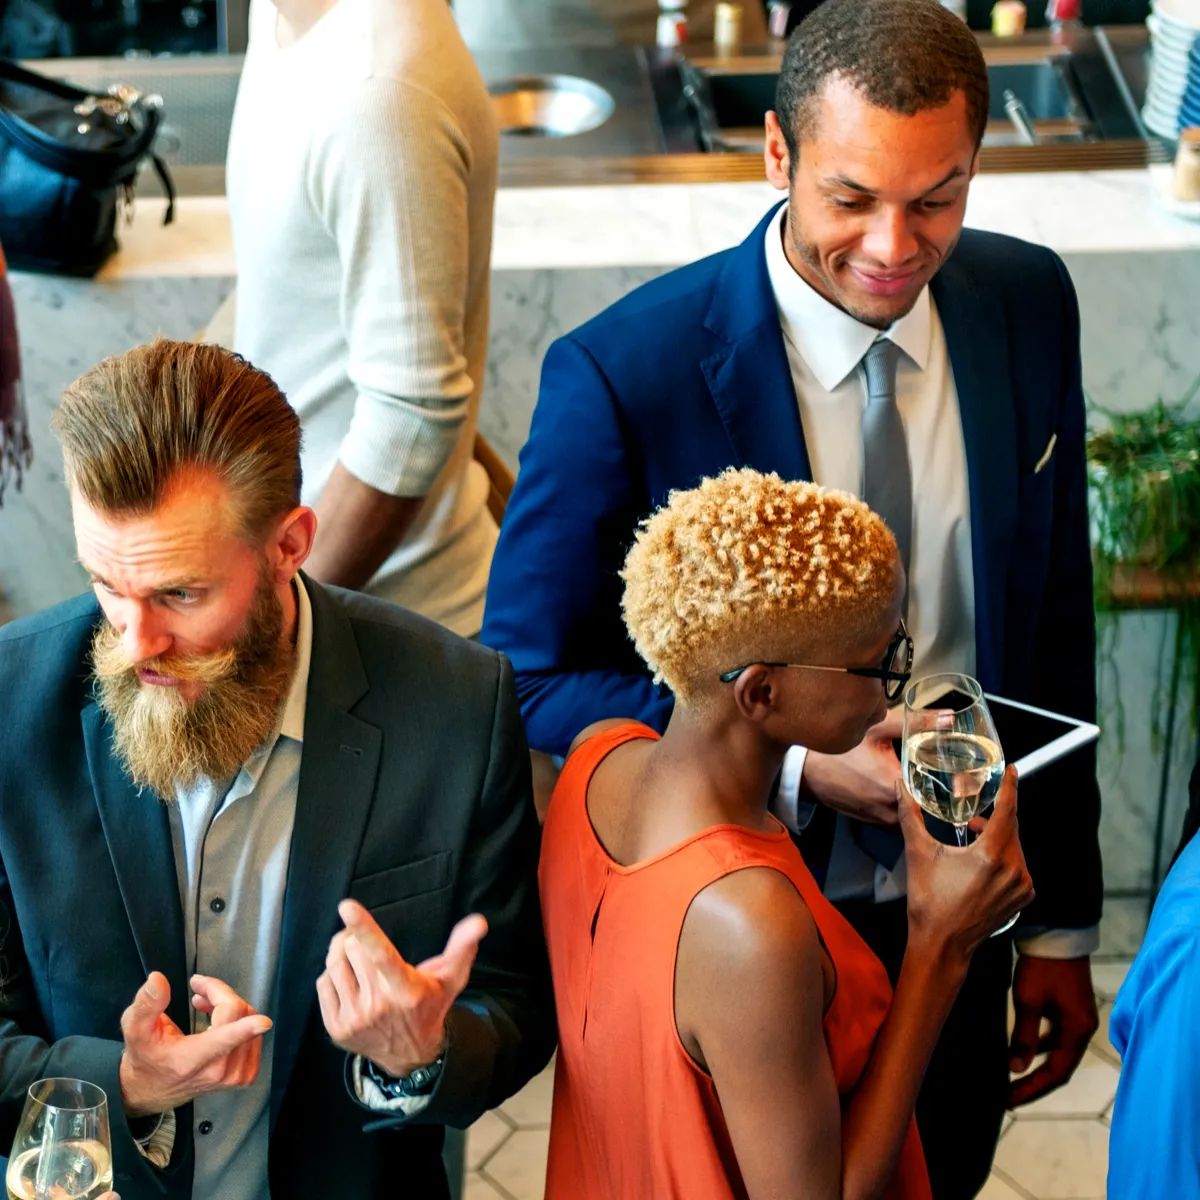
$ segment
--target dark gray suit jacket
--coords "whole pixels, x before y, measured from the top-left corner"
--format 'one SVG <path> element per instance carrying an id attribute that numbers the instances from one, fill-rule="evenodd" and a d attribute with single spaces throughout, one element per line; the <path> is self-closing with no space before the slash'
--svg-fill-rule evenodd
<path id="1" fill-rule="evenodd" d="M 393 605 L 306 581 L 313 605 L 313 643 L 301 773 L 279 952 L 271 1105 L 270 1181 L 273 1198 L 446 1196 L 440 1157 L 443 1124 L 465 1127 L 518 1089 L 548 1061 L 556 1039 L 555 1019 L 536 890 L 538 838 L 524 738 L 508 660 Z M 116 1187 L 124 1200 L 190 1197 L 193 1161 L 190 1109 L 181 1111 L 172 1163 L 160 1172 L 140 1157 L 119 1104 L 120 1016 L 151 969 L 161 970 L 171 982 L 171 1018 L 187 1029 L 189 1003 L 181 909 L 166 809 L 153 795 L 137 793 L 112 755 L 106 718 L 91 697 L 87 656 L 99 606 L 87 595 L 0 629 L 0 1154 L 8 1151 L 29 1083 L 52 1075 L 83 1077 L 103 1087 L 110 1097 Z M 457 919 L 481 911 L 490 923 L 468 988 L 452 1011 L 446 1068 L 429 1107 L 415 1120 L 376 1127 L 343 1086 L 344 1056 L 325 1034 L 314 992 L 332 934 L 340 927 L 335 904 L 347 895 L 364 902 L 409 962 L 439 953 Z"/>

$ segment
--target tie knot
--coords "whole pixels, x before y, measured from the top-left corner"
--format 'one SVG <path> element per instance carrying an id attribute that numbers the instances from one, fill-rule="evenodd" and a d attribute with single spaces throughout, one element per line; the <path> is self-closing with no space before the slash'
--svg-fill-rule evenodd
<path id="1" fill-rule="evenodd" d="M 869 399 L 894 399 L 896 374 L 900 350 L 898 346 L 889 339 L 879 339 L 873 343 L 862 360 L 866 376 Z"/>

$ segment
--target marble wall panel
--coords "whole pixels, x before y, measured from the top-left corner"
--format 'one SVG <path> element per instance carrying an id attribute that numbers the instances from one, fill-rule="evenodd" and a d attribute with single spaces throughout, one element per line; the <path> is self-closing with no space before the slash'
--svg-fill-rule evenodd
<path id="1" fill-rule="evenodd" d="M 22 348 L 22 363 L 35 457 L 21 492 L 7 491 L 0 515 L 0 604 L 13 617 L 46 607 L 81 591 L 86 579 L 75 560 L 68 502 L 62 483 L 60 453 L 49 426 L 49 417 L 64 387 L 104 357 L 122 352 L 158 334 L 186 339 L 202 328 L 233 282 L 217 278 L 149 279 L 101 283 L 18 274 L 12 277 Z"/>

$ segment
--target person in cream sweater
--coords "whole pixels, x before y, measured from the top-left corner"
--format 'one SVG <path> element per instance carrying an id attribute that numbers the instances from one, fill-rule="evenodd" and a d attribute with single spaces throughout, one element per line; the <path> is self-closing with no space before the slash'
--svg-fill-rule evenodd
<path id="1" fill-rule="evenodd" d="M 487 508 L 488 480 L 472 453 L 487 350 L 491 237 L 499 139 L 491 100 L 444 0 L 252 0 L 249 45 L 230 138 L 226 180 L 239 274 L 233 348 L 275 379 L 303 420 L 303 501 L 316 509 L 320 525 L 309 571 L 321 581 L 369 592 L 419 612 L 468 637 L 479 631 L 496 528 Z"/>

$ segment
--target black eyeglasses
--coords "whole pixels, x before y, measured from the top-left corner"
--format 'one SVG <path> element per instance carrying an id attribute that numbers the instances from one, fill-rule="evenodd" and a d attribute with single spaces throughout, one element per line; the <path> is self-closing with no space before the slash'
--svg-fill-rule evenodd
<path id="1" fill-rule="evenodd" d="M 898 699 L 911 676 L 911 667 L 913 656 L 913 642 L 902 619 L 899 627 L 888 647 L 880 667 L 872 668 L 856 668 L 777 662 L 751 663 L 743 665 L 720 674 L 719 678 L 722 683 L 729 683 L 734 681 L 751 666 L 758 665 L 774 668 L 807 669 L 843 673 L 864 677 L 880 679 L 883 683 L 886 699 L 891 700 Z"/>

